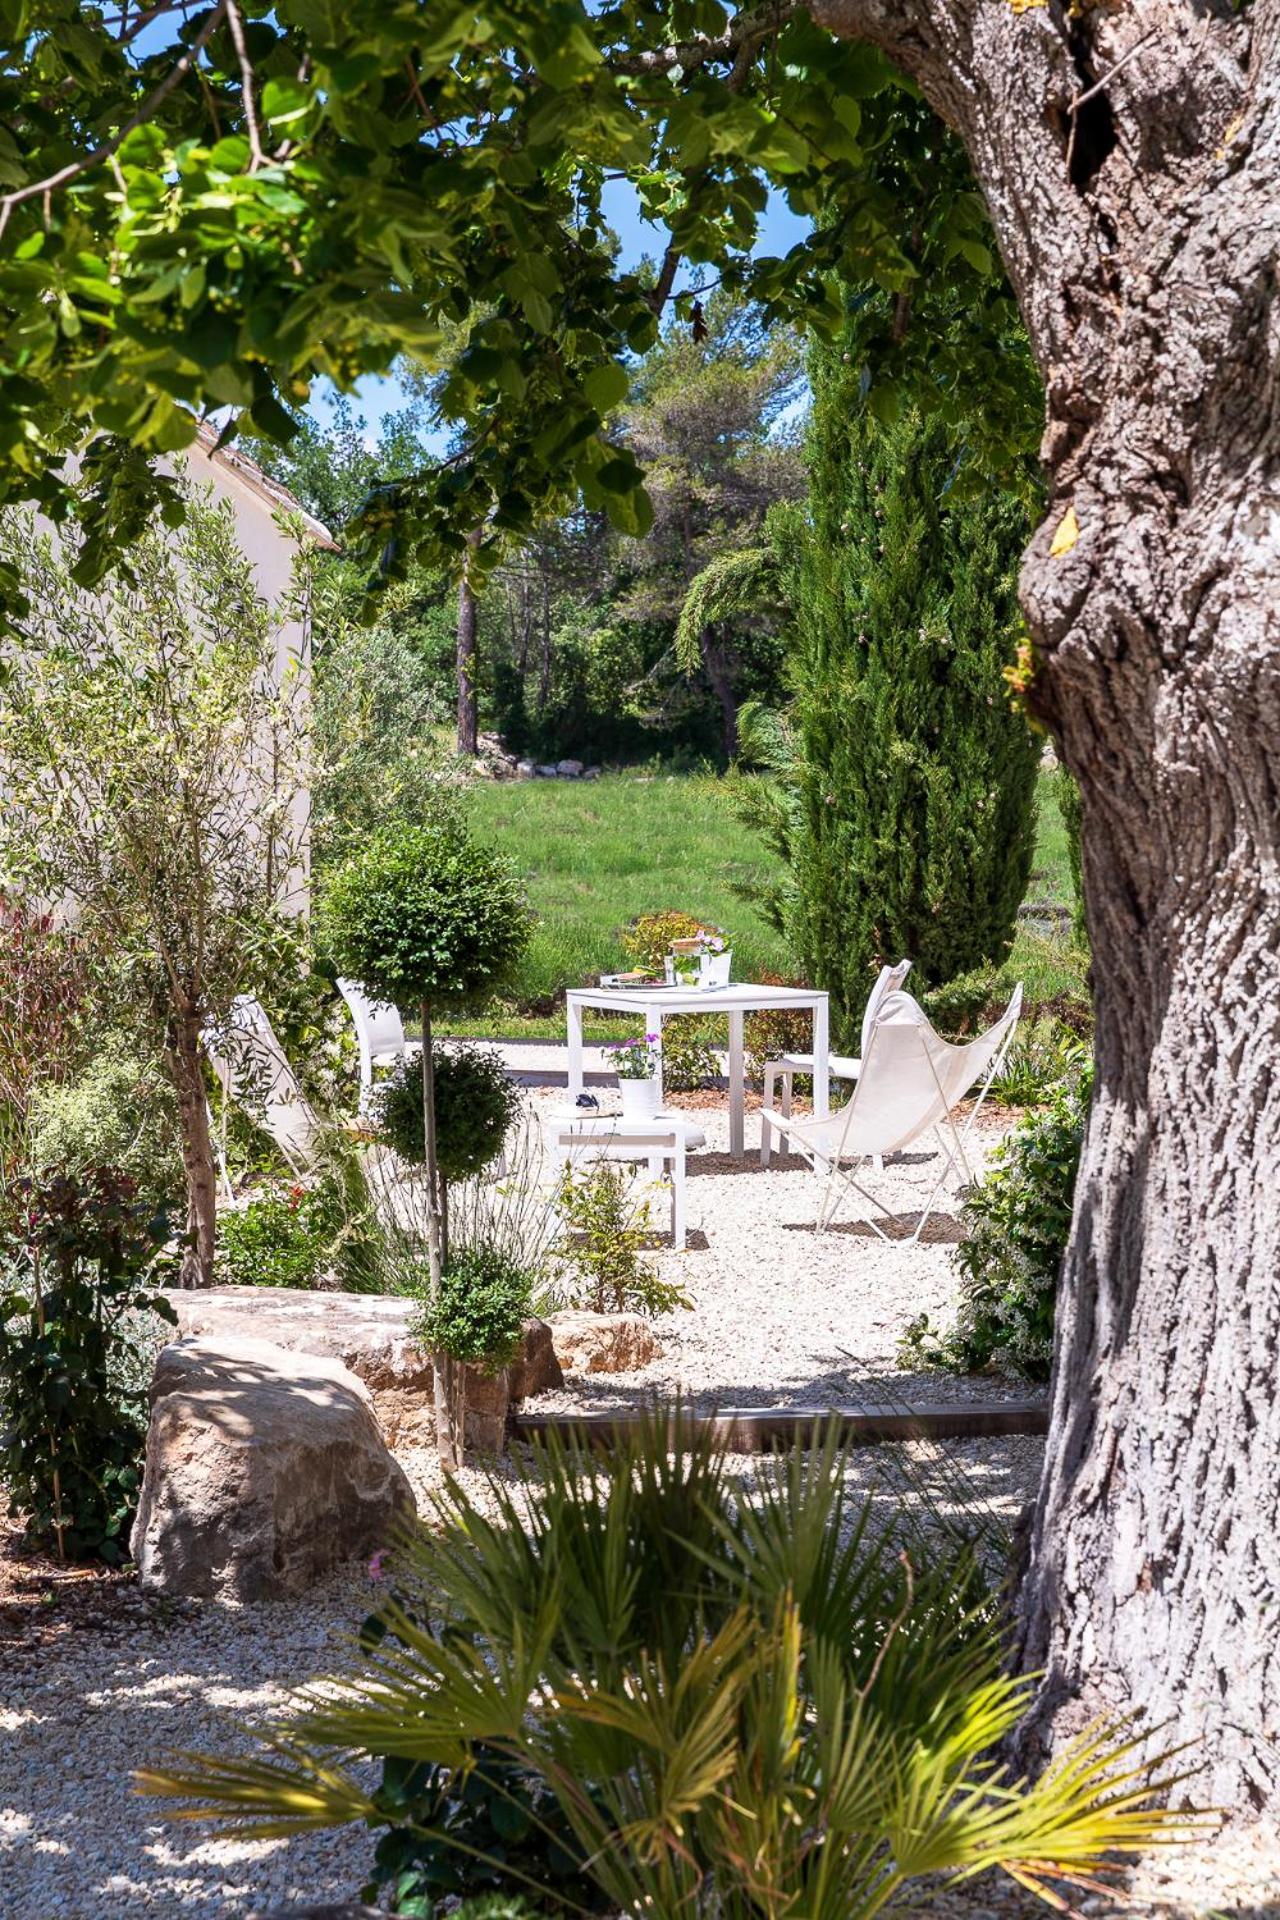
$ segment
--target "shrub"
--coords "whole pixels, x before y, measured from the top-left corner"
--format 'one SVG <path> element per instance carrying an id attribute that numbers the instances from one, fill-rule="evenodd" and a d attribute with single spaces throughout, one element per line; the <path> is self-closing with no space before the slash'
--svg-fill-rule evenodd
<path id="1" fill-rule="evenodd" d="M 1042 1018 L 1021 1033 L 1010 1050 L 1000 1073 L 992 1083 L 991 1096 L 1007 1106 L 1040 1107 L 1049 1104 L 1062 1083 L 1076 1078 L 1089 1059 L 1089 1049 L 1069 1028 L 1053 1018 Z"/>
<path id="2" fill-rule="evenodd" d="M 634 963 L 661 976 L 665 957 L 671 951 L 673 940 L 692 938 L 709 929 L 703 921 L 680 909 L 665 909 L 638 917 L 622 932 L 621 942 L 624 953 Z"/>
<path id="3" fill-rule="evenodd" d="M 887 1526 L 873 1498 L 851 1499 L 847 1466 L 831 1439 L 757 1467 L 748 1499 L 720 1444 L 669 1409 L 645 1419 L 606 1462 L 584 1443 L 539 1448 L 530 1486 L 491 1482 L 482 1515 L 455 1481 L 435 1495 L 433 1519 L 408 1541 L 397 1588 L 366 1640 L 369 1662 L 343 1686 L 310 1691 L 298 1731 L 258 1757 L 196 1761 L 139 1776 L 144 1790 L 181 1796 L 272 1834 L 347 1820 L 404 1831 L 406 1773 L 413 1764 L 438 1768 L 456 1796 L 470 1783 L 500 1826 L 512 1767 L 524 1794 L 555 1801 L 551 1835 L 569 1828 L 574 1858 L 615 1913 L 696 1920 L 870 1919 L 918 1882 L 1000 1866 L 1026 1885 L 1097 1875 L 1111 1849 L 1134 1854 L 1186 1827 L 1187 1815 L 1160 1806 L 1171 1781 L 1132 1753 L 1129 1726 L 1092 1726 L 1034 1779 L 1009 1773 L 1000 1750 L 1034 1697 L 1038 1677 L 1007 1672 L 999 1617 L 956 1522 L 936 1513 L 928 1534 L 905 1506 Z M 498 1874 L 514 1893 L 527 1866 L 543 1899 L 555 1888 L 526 1854 Z M 363 1757 L 382 1759 L 384 1786 L 370 1788 Z M 464 1852 L 459 1875 L 491 1868 Z"/>
<path id="4" fill-rule="evenodd" d="M 509 1363 L 519 1348 L 524 1320 L 529 1314 L 534 1280 L 527 1271 L 496 1248 L 477 1246 L 453 1251 L 434 1299 L 428 1297 L 414 1323 L 414 1333 L 429 1350 L 444 1352 L 458 1362 L 480 1365 L 493 1374 Z"/>
<path id="5" fill-rule="evenodd" d="M 743 1023 L 747 1074 L 753 1080 L 762 1080 L 766 1062 L 787 1053 L 809 1054 L 813 1047 L 813 1017 L 807 1009 L 779 1007 L 750 1012 Z M 784 986 L 801 984 L 777 974 L 763 973 L 758 977 L 762 984 Z"/>
<path id="6" fill-rule="evenodd" d="M 6 1413 L 0 1460 L 13 1514 L 25 1514 L 28 1538 L 41 1545 L 53 1545 L 61 1559 L 101 1558 L 113 1564 L 125 1558 L 140 1485 L 140 1465 L 147 1432 L 151 1348 L 157 1323 L 176 1321 L 174 1310 L 146 1281 L 149 1267 L 166 1228 L 138 1203 L 132 1181 L 110 1169 L 53 1172 L 15 1182 L 22 1232 L 4 1247 L 0 1312 L 0 1393 Z"/>
<path id="7" fill-rule="evenodd" d="M 462 1009 L 482 1001 L 510 982 L 528 939 L 529 917 L 521 884 L 511 864 L 496 851 L 472 840 L 459 824 L 447 818 L 431 825 L 390 827 L 335 872 L 321 896 L 320 933 L 338 972 L 357 981 L 372 996 L 405 1008 Z"/>
<path id="8" fill-rule="evenodd" d="M 328 1174 L 311 1187 L 296 1182 L 271 1186 L 252 1197 L 245 1206 L 220 1215 L 218 1261 L 228 1284 L 310 1289 L 327 1282 L 356 1291 L 375 1291 L 376 1281 L 370 1278 L 366 1222 L 351 1213 L 340 1181 Z"/>
<path id="9" fill-rule="evenodd" d="M 32 1088 L 29 1109 L 31 1136 L 28 1157 L 33 1170 L 61 1168 L 73 1174 L 107 1166 L 130 1178 L 140 1205 L 157 1209 L 168 1206 L 185 1186 L 180 1153 L 177 1109 L 171 1083 L 158 1064 L 141 1059 L 125 1034 L 106 1033 L 93 1059 L 76 1078 L 63 1082 L 44 1081 Z"/>
<path id="10" fill-rule="evenodd" d="M 637 1312 L 654 1317 L 691 1304 L 682 1287 L 662 1279 L 642 1255 L 650 1234 L 648 1197 L 635 1198 L 626 1168 L 603 1160 L 578 1174 L 566 1165 L 556 1198 L 567 1231 L 556 1247 L 569 1275 L 578 1278 L 574 1292 L 578 1303 L 595 1312 Z"/>
<path id="11" fill-rule="evenodd" d="M 477 1175 L 500 1155 L 508 1132 L 522 1109 L 522 1094 L 495 1051 L 463 1043 L 452 1043 L 434 1056 L 434 1097 L 437 1135 L 436 1148 L 440 1176 L 449 1185 Z M 421 1164 L 424 1156 L 423 1090 L 421 1073 L 415 1061 L 399 1065 L 374 1093 L 374 1118 L 394 1152 L 410 1164 Z"/>
<path id="12" fill-rule="evenodd" d="M 442 1901 L 470 1894 L 452 1920 L 534 1920 L 543 1913 L 600 1912 L 606 1903 L 586 1873 L 570 1826 L 551 1791 L 532 1774 L 504 1757 L 500 1749 L 479 1742 L 474 1752 L 475 1770 L 465 1775 L 450 1767 L 391 1758 L 384 1763 L 378 1802 L 392 1823 L 376 1844 L 372 1882 L 363 1892 L 370 1901 L 393 1899 L 397 1914 L 432 1916 L 443 1913 Z M 546 1905 L 530 1906 L 519 1896 L 499 1889 L 531 1881 L 541 1887 Z"/>
<path id="13" fill-rule="evenodd" d="M 911 1323 L 904 1340 L 904 1359 L 959 1372 L 973 1372 L 995 1363 L 1037 1381 L 1047 1380 L 1051 1369 L 1057 1287 L 1070 1230 L 1074 1191 L 1092 1083 L 1092 1067 L 1085 1061 L 1074 1081 L 1061 1081 L 1043 1109 L 1027 1119 L 994 1151 L 986 1178 L 971 1192 L 962 1217 L 966 1232 L 955 1254 L 962 1285 L 955 1326 L 938 1336 L 924 1314 Z"/>
<path id="14" fill-rule="evenodd" d="M 727 1044 L 727 1033 L 724 1019 L 705 1015 L 676 1015 L 663 1020 L 661 1049 L 663 1092 L 688 1092 L 697 1091 L 711 1084 L 719 1074 L 720 1065 L 716 1049 Z"/>

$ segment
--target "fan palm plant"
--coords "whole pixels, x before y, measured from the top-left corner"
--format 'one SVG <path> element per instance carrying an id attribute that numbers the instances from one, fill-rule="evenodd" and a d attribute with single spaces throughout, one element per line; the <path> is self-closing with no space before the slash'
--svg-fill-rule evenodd
<path id="1" fill-rule="evenodd" d="M 1198 1822 L 1162 1809 L 1171 1777 L 1156 1777 L 1123 1727 L 1095 1728 L 1034 1781 L 1009 1777 L 1000 1748 L 1027 1703 L 1031 1682 L 1002 1672 L 998 1612 L 982 1572 L 982 1548 L 953 1521 L 852 1500 L 835 1440 L 779 1458 L 744 1485 L 720 1449 L 678 1411 L 649 1417 L 608 1466 L 584 1449 L 548 1442 L 520 1483 L 496 1483 L 484 1513 L 454 1484 L 434 1497 L 437 1523 L 405 1541 L 395 1592 L 366 1633 L 363 1671 L 305 1694 L 296 1721 L 256 1759 L 185 1759 L 139 1778 L 143 1791 L 183 1798 L 178 1817 L 235 1819 L 251 1835 L 279 1835 L 350 1819 L 397 1827 L 399 1843 L 381 1889 L 404 1912 L 435 1912 L 428 1882 L 405 1865 L 445 1841 L 483 1858 L 468 1885 L 531 1891 L 554 1908 L 738 1920 L 869 1920 L 915 1878 L 1000 1868 L 1041 1893 L 1055 1879 L 1092 1878 L 1110 1856 L 1185 1837 Z M 573 1858 L 579 1881 L 551 1880 L 532 1851 L 488 1850 L 451 1818 L 450 1804 L 479 1788 Z M 384 1761 L 383 1786 L 370 1792 L 355 1764 L 371 1755 Z M 513 1766 L 533 1792 L 512 1794 Z"/>

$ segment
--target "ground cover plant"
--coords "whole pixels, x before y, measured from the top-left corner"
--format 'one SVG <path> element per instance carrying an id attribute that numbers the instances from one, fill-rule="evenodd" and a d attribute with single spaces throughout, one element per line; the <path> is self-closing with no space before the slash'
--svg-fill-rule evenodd
<path id="1" fill-rule="evenodd" d="M 611 1462 L 555 1443 L 539 1450 L 527 1485 L 494 1484 L 494 1511 L 482 1513 L 456 1485 L 434 1498 L 432 1524 L 413 1533 L 397 1566 L 394 1593 L 367 1626 L 363 1668 L 304 1696 L 288 1734 L 265 1742 L 261 1758 L 196 1758 L 139 1775 L 142 1788 L 189 1802 L 176 1816 L 235 1821 L 243 1831 L 279 1834 L 356 1819 L 385 1830 L 369 1892 L 427 1913 L 442 1853 L 452 1845 L 460 1888 L 502 1886 L 562 1910 L 574 1902 L 564 1874 L 547 1871 L 546 1839 L 555 1839 L 615 1910 L 736 1920 L 869 1920 L 925 1876 L 1001 1867 L 1030 1888 L 1095 1874 L 1107 1858 L 1188 1831 L 1187 1818 L 1161 1809 L 1159 1774 L 1137 1766 L 1122 1728 L 1096 1725 L 1065 1748 L 1033 1784 L 1008 1774 L 998 1748 L 1026 1704 L 1032 1683 L 1004 1671 L 998 1611 L 962 1526 L 901 1515 L 887 1528 L 847 1495 L 834 1439 L 760 1465 L 747 1499 L 721 1448 L 676 1412 L 651 1416 Z M 364 1754 L 383 1762 L 381 1787 L 349 1763 Z M 532 1799 L 552 1813 L 542 1833 L 528 1833 Z M 520 1846 L 500 1848 L 505 1805 Z"/>

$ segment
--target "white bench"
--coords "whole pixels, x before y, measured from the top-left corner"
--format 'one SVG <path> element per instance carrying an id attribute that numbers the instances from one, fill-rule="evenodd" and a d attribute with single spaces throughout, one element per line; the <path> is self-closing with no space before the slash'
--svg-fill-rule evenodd
<path id="1" fill-rule="evenodd" d="M 548 1116 L 548 1133 L 553 1150 L 573 1161 L 588 1159 L 646 1160 L 653 1178 L 662 1178 L 669 1165 L 671 1185 L 671 1231 L 673 1248 L 683 1249 L 686 1243 L 685 1210 L 686 1154 L 705 1145 L 706 1134 L 692 1122 L 676 1115 L 660 1114 L 651 1118 L 600 1114 L 587 1109 L 560 1106 Z"/>

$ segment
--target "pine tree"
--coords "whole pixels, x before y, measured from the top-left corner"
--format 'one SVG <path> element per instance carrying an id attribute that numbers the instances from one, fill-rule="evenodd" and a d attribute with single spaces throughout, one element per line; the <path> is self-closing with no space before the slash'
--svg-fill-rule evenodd
<path id="1" fill-rule="evenodd" d="M 937 983 L 1008 954 L 1028 877 L 1034 844 L 1035 745 L 1023 717 L 1010 706 L 1002 671 L 1013 659 L 1018 630 L 1017 563 L 1026 535 L 1026 511 L 1016 497 L 992 488 L 966 490 L 960 436 L 944 421 L 908 410 L 890 424 L 879 424 L 862 405 L 856 369 L 845 357 L 828 350 L 815 366 L 809 527 L 792 563 L 798 638 L 796 719 L 801 762 L 799 822 L 795 850 L 795 944 L 812 980 L 831 991 L 837 1029 L 855 1030 L 878 965 L 909 955 L 920 985 Z"/>

